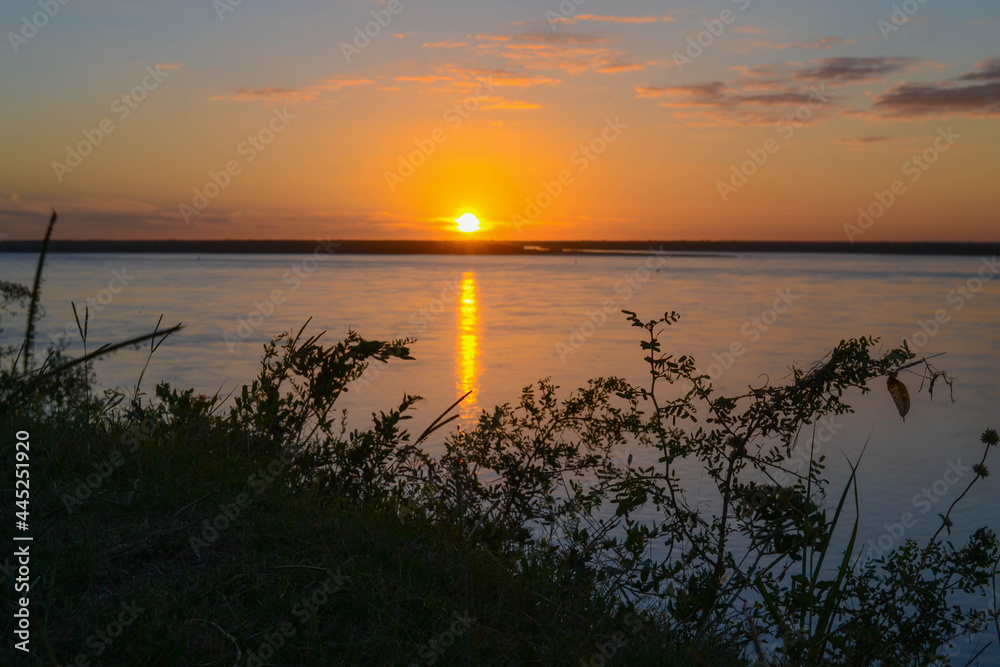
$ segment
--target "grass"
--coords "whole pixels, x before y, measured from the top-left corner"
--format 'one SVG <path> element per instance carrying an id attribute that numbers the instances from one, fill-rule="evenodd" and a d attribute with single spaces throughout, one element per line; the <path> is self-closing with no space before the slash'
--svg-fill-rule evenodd
<path id="1" fill-rule="evenodd" d="M 472 547 L 453 531 L 392 512 L 289 491 L 276 452 L 263 448 L 249 451 L 203 420 L 158 425 L 131 448 L 135 424 L 106 418 L 93 422 L 69 411 L 41 423 L 3 423 L 4 434 L 26 429 L 31 432 L 33 569 L 32 598 L 34 664 L 62 665 L 170 665 L 543 664 L 560 665 L 603 664 L 602 646 L 610 664 L 669 664 L 694 656 L 694 664 L 735 664 L 733 655 L 691 656 L 667 642 L 654 623 L 641 623 L 622 609 L 609 608 L 588 590 L 561 585 L 559 573 L 542 563 L 537 569 L 516 574 L 485 550 Z M 13 477 L 11 443 L 5 443 L 0 473 L 5 480 Z"/>

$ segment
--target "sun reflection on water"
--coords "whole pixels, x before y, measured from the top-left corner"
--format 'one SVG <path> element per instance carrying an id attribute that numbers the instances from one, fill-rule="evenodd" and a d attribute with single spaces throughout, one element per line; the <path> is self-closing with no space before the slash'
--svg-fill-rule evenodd
<path id="1" fill-rule="evenodd" d="M 473 418 L 477 411 L 476 400 L 478 391 L 479 359 L 479 325 L 476 278 L 474 272 L 465 272 L 461 278 L 460 293 L 457 362 L 458 360 L 457 377 L 458 390 L 461 395 L 471 391 L 473 392 L 462 404 L 462 418 Z"/>

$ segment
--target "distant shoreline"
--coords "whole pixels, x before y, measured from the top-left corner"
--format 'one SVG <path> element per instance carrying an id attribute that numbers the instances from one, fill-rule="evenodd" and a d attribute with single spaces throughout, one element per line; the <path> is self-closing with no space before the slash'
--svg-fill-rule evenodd
<path id="1" fill-rule="evenodd" d="M 868 242 L 784 242 L 708 241 L 567 241 L 563 242 L 457 241 L 369 241 L 342 240 L 323 243 L 325 247 L 335 246 L 334 254 L 417 255 L 526 255 L 544 256 L 569 254 L 580 255 L 613 255 L 643 253 L 653 251 L 660 253 L 805 253 L 919 255 L 995 255 L 1000 252 L 1000 243 Z M 151 253 L 174 254 L 309 254 L 318 249 L 327 251 L 314 240 L 124 241 L 102 241 L 52 240 L 48 251 L 55 253 Z M 10 240 L 0 242 L 0 253 L 38 253 L 42 242 L 34 240 Z"/>

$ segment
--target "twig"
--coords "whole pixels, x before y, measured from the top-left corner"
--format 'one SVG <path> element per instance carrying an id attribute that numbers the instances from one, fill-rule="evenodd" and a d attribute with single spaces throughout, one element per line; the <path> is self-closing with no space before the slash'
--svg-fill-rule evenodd
<path id="1" fill-rule="evenodd" d="M 237 657 L 234 663 L 234 667 L 238 666 L 242 657 L 242 652 L 236 639 L 217 624 L 213 622 L 201 619 L 190 619 L 185 623 L 200 622 L 213 626 L 217 629 L 236 646 L 237 652 Z"/>
<path id="2" fill-rule="evenodd" d="M 469 396 L 474 392 L 470 390 L 447 408 L 444 412 L 435 419 L 416 440 L 414 444 L 420 444 L 424 439 L 428 437 L 434 432 L 448 423 L 458 418 L 458 415 L 454 415 L 442 422 L 446 416 L 450 412 Z"/>
<path id="3" fill-rule="evenodd" d="M 330 573 L 329 569 L 320 567 L 304 565 L 281 565 L 279 566 L 273 566 L 269 569 L 307 569 L 314 570 L 322 572 L 329 574 Z"/>
<path id="4" fill-rule="evenodd" d="M 1000 567 L 1000 555 L 999 553 L 994 565 L 992 575 L 993 603 L 993 618 L 998 640 L 1000 642 L 1000 611 L 998 611 L 997 602 L 997 575 L 998 567 Z"/>

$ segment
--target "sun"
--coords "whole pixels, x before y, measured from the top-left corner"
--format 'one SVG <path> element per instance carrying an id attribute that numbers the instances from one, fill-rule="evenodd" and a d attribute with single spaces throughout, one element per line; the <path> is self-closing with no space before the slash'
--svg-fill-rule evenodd
<path id="1" fill-rule="evenodd" d="M 466 213 L 454 221 L 457 223 L 457 227 L 460 232 L 468 233 L 475 232 L 480 230 L 480 221 L 473 213 Z"/>

